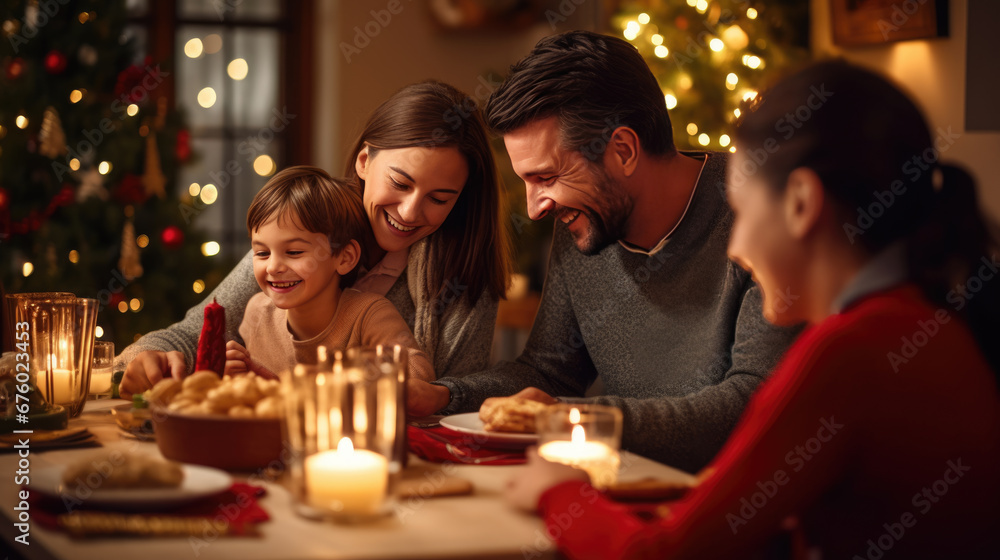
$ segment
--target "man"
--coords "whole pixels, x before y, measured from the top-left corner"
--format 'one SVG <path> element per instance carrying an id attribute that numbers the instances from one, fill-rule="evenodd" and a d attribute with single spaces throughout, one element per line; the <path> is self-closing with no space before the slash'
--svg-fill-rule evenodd
<path id="1" fill-rule="evenodd" d="M 490 126 L 502 136 L 515 171 L 525 182 L 529 215 L 534 220 L 551 213 L 555 219 L 554 239 L 541 304 L 523 354 L 516 360 L 464 378 L 411 383 L 411 413 L 476 411 L 486 398 L 515 394 L 542 401 L 594 402 L 620 407 L 624 414 L 623 448 L 689 471 L 698 470 L 710 460 L 730 433 L 750 396 L 794 337 L 795 331 L 774 328 L 762 317 L 760 292 L 747 273 L 726 258 L 726 246 L 732 216 L 719 186 L 724 184 L 726 154 L 677 152 L 663 95 L 652 73 L 634 47 L 619 39 L 580 30 L 542 39 L 530 54 L 512 67 L 510 74 L 490 98 L 485 112 Z M 607 395 L 583 399 L 587 387 L 600 377 Z"/>

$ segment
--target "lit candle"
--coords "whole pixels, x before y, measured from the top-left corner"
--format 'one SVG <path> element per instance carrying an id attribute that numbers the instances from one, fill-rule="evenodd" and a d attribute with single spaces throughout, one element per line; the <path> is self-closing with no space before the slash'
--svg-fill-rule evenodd
<path id="1" fill-rule="evenodd" d="M 596 441 L 587 441 L 584 426 L 576 425 L 572 428 L 571 441 L 550 441 L 540 446 L 538 452 L 541 457 L 550 461 L 562 463 L 586 471 L 595 487 L 602 488 L 615 482 L 619 465 L 619 456 L 617 452 L 605 443 Z"/>
<path id="2" fill-rule="evenodd" d="M 378 513 L 386 495 L 388 464 L 386 458 L 374 452 L 362 449 L 355 450 L 350 439 L 345 437 L 340 440 L 336 451 L 331 450 L 321 452 L 306 458 L 304 464 L 306 487 L 310 504 L 315 507 L 326 510 L 332 510 L 340 514 L 370 516 Z"/>
<path id="3" fill-rule="evenodd" d="M 112 374 L 112 366 L 106 367 L 93 367 L 91 373 L 89 394 L 103 394 L 111 392 Z"/>
<path id="4" fill-rule="evenodd" d="M 47 402 L 51 404 L 63 404 L 73 402 L 72 381 L 73 371 L 65 369 L 51 369 L 51 383 L 49 381 L 47 372 L 42 371 L 42 377 L 39 381 L 39 388 Z M 49 395 L 49 388 L 51 384 L 52 393 Z"/>

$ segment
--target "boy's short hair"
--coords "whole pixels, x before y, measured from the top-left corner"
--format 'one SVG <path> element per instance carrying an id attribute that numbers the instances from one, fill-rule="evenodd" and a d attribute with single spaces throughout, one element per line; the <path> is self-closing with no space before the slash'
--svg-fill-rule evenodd
<path id="1" fill-rule="evenodd" d="M 255 196 L 248 210 L 247 219 L 248 233 L 252 236 L 253 232 L 274 218 L 293 218 L 300 227 L 308 231 L 327 235 L 332 254 L 337 255 L 352 239 L 359 243 L 362 261 L 371 238 L 371 227 L 364 210 L 358 187 L 340 179 L 335 179 L 322 169 L 310 166 L 294 166 L 283 170 L 274 175 Z M 351 271 L 341 277 L 341 288 L 352 285 L 357 275 L 357 266 Z"/>

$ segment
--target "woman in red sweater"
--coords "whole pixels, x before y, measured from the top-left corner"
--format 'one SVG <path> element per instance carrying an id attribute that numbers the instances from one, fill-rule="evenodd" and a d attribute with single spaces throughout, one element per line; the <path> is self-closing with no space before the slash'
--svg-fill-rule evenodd
<path id="1" fill-rule="evenodd" d="M 965 172 L 937 161 L 954 140 L 946 128 L 933 137 L 915 104 L 882 77 L 837 60 L 815 65 L 779 83 L 747 112 L 736 133 L 738 150 L 730 163 L 727 195 L 735 213 L 729 255 L 754 274 L 765 295 L 765 314 L 772 323 L 809 325 L 753 398 L 729 441 L 685 498 L 661 508 L 657 519 L 641 518 L 593 490 L 580 472 L 533 457 L 522 475 L 510 483 L 511 502 L 543 513 L 554 541 L 570 558 L 741 558 L 774 555 L 776 542 L 795 543 L 785 554 L 826 558 L 995 558 L 1000 518 L 1000 399 L 995 381 L 1000 257 L 976 210 L 974 184 Z"/>

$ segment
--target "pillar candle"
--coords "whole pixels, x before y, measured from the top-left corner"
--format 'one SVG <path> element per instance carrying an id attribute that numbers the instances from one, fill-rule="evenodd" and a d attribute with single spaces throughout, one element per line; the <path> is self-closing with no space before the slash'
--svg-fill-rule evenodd
<path id="1" fill-rule="evenodd" d="M 320 452 L 306 458 L 304 464 L 306 488 L 310 505 L 325 510 L 331 510 L 338 514 L 348 515 L 369 516 L 377 514 L 384 501 L 387 489 L 388 466 L 386 458 L 372 451 L 361 449 L 355 450 L 350 439 L 345 437 L 340 440 L 337 449 Z"/>

